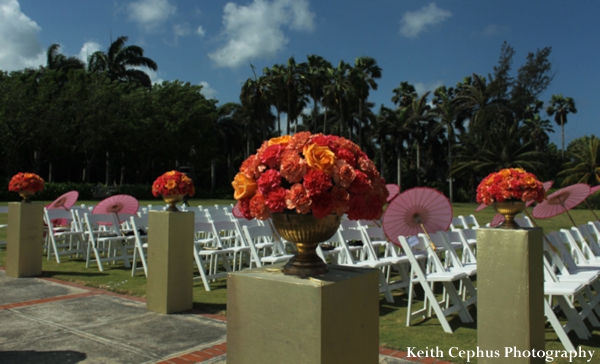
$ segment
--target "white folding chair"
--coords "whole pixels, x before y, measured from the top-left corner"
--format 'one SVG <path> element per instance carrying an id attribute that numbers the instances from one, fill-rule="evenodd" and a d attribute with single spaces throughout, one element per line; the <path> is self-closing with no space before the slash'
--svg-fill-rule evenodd
<path id="1" fill-rule="evenodd" d="M 69 255 L 67 256 L 78 255 L 85 256 L 86 252 L 84 241 L 83 231 L 77 229 L 77 225 L 74 223 L 71 211 L 63 209 L 49 209 L 44 208 L 44 222 L 46 225 L 46 247 L 48 260 L 55 256 L 57 263 L 61 263 L 60 256 Z"/>
<path id="2" fill-rule="evenodd" d="M 131 258 L 128 254 L 127 250 L 127 245 L 132 241 L 131 237 L 125 236 L 121 233 L 115 214 L 96 214 L 86 213 L 84 216 L 86 234 L 88 241 L 86 268 L 90 268 L 91 260 L 90 248 L 92 250 L 94 259 L 100 271 L 103 271 L 103 262 L 112 262 L 113 264 L 117 261 L 122 261 L 125 268 L 130 268 L 129 258 Z"/>
<path id="3" fill-rule="evenodd" d="M 194 248 L 194 259 L 199 272 L 199 276 L 194 276 L 193 280 L 200 280 L 202 281 L 206 291 L 211 291 L 209 280 L 213 280 L 226 277 L 227 273 L 232 271 L 229 261 L 229 255 L 233 255 L 234 251 L 223 247 L 220 242 L 219 238 L 214 229 L 212 223 L 200 222 L 195 222 L 194 227 L 195 231 Z M 223 271 L 219 270 L 219 261 L 225 270 Z"/>
<path id="4" fill-rule="evenodd" d="M 459 215 L 459 217 L 463 222 L 463 226 L 465 229 L 470 228 L 479 228 L 480 226 L 475 216 L 471 214 L 472 215 L 467 216 Z"/>
<path id="5" fill-rule="evenodd" d="M 263 226 L 242 226 L 242 231 L 251 250 L 251 261 L 259 267 L 261 267 L 266 264 L 273 264 L 283 262 L 287 262 L 293 255 L 286 252 L 283 244 L 278 235 L 276 235 L 270 226 L 265 225 Z M 271 252 L 270 256 L 266 254 L 268 248 Z M 263 253 L 261 256 L 261 250 Z"/>
<path id="6" fill-rule="evenodd" d="M 148 214 L 143 214 L 140 216 L 130 216 L 130 225 L 134 239 L 135 246 L 132 261 L 132 275 L 133 277 L 138 270 L 143 270 L 146 277 L 148 276 L 147 259 L 148 237 Z M 141 263 L 141 267 L 138 267 L 138 256 Z"/>
<path id="7" fill-rule="evenodd" d="M 453 331 L 448 322 L 446 317 L 453 313 L 457 313 L 462 322 L 468 323 L 472 323 L 473 319 L 467 309 L 468 305 L 460 296 L 453 283 L 462 281 L 468 292 L 471 297 L 469 303 L 476 303 L 476 291 L 466 273 L 458 273 L 445 270 L 439 261 L 437 261 L 437 256 L 429 244 L 424 244 L 419 239 L 412 247 L 408 242 L 405 237 L 399 236 L 398 238 L 403 250 L 408 257 L 411 264 L 411 277 L 414 277 L 409 285 L 407 319 L 407 326 L 410 326 L 413 319 L 417 317 L 426 318 L 431 316 L 431 311 L 429 308 L 433 309 L 445 332 L 452 333 Z M 425 294 L 423 308 L 414 312 L 412 310 L 412 306 L 414 298 L 414 284 L 420 284 Z M 413 250 L 427 251 L 427 257 L 434 262 L 426 264 L 434 268 L 428 271 L 424 271 L 417 260 Z M 441 302 L 447 303 L 447 307 L 443 309 L 434 293 L 434 283 L 440 283 L 444 286 L 445 296 L 448 296 L 449 302 Z"/>
<path id="8" fill-rule="evenodd" d="M 459 217 L 453 217 L 451 221 L 450 228 L 453 231 L 461 229 L 465 229 L 468 228 L 468 225 L 465 225 L 465 222 L 463 218 L 462 220 L 462 216 L 457 216 Z"/>
<path id="9" fill-rule="evenodd" d="M 236 221 L 229 220 L 212 222 L 213 228 L 216 234 L 220 240 L 222 245 L 233 251 L 232 265 L 234 270 L 238 269 L 241 270 L 244 259 L 244 254 L 246 253 L 250 254 L 250 247 L 246 242 L 241 231 Z"/>

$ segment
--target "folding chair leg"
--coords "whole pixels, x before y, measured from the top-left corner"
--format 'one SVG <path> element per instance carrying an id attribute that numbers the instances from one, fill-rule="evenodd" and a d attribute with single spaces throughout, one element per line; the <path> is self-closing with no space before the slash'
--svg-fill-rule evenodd
<path id="1" fill-rule="evenodd" d="M 568 351 L 576 351 L 576 349 L 565 331 L 562 325 L 556 316 L 552 308 L 548 302 L 544 299 L 544 305 L 545 315 L 564 347 Z"/>

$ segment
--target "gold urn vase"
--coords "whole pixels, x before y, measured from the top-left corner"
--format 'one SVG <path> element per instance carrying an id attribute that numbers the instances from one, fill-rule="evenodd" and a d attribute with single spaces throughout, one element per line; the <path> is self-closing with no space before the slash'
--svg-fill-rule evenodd
<path id="1" fill-rule="evenodd" d="M 525 210 L 526 204 L 524 201 L 518 200 L 507 200 L 503 202 L 494 202 L 493 205 L 496 212 L 504 216 L 505 220 L 504 222 L 497 226 L 498 228 L 511 229 L 519 229 L 520 227 L 514 220 L 515 216 Z"/>
<path id="2" fill-rule="evenodd" d="M 31 190 L 22 190 L 18 192 L 19 194 L 23 199 L 21 202 L 22 203 L 31 203 L 30 197 L 31 198 L 35 193 L 35 191 Z"/>
<path id="3" fill-rule="evenodd" d="M 305 277 L 326 273 L 328 271 L 327 264 L 317 255 L 316 250 L 319 243 L 327 240 L 335 234 L 341 222 L 341 217 L 336 214 L 332 214 L 320 219 L 315 218 L 312 214 L 280 213 L 272 213 L 271 216 L 274 227 L 282 238 L 294 243 L 296 248 L 296 253 L 283 268 L 283 274 Z"/>
<path id="4" fill-rule="evenodd" d="M 167 209 L 167 211 L 172 211 L 176 212 L 179 211 L 176 205 L 179 202 L 183 200 L 184 195 L 182 194 L 174 194 L 170 195 L 162 195 L 163 200 L 170 206 Z"/>

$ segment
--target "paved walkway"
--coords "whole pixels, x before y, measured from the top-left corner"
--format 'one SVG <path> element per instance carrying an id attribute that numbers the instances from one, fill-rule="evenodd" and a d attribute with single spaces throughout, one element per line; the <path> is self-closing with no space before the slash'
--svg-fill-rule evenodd
<path id="1" fill-rule="evenodd" d="M 226 326 L 225 317 L 192 311 L 181 314 L 163 315 L 146 311 L 144 299 L 122 295 L 48 278 L 10 278 L 0 267 L 0 363 L 27 363 L 62 364 L 89 363 L 157 363 L 161 364 L 226 363 Z M 393 364 L 412 363 L 416 361 L 403 360 L 407 353 L 380 348 L 380 363 Z M 442 364 L 447 363 L 430 358 L 422 358 L 421 362 Z"/>

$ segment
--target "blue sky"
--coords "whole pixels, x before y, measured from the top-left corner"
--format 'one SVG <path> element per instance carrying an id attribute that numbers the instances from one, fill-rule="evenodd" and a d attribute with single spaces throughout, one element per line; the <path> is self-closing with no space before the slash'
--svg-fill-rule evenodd
<path id="1" fill-rule="evenodd" d="M 370 101 L 391 106 L 392 91 L 404 80 L 412 83 L 420 94 L 441 85 L 453 86 L 464 77 L 475 73 L 487 75 L 497 63 L 502 43 L 506 40 L 515 50 L 513 73 L 525 62 L 527 54 L 548 46 L 553 48 L 550 58 L 555 76 L 551 86 L 540 98 L 547 103 L 553 93 L 573 97 L 578 110 L 565 127 L 566 142 L 588 134 L 600 135 L 597 125 L 600 103 L 594 101 L 600 94 L 600 51 L 596 39 L 599 33 L 600 2 L 591 1 L 517 0 L 489 1 L 343 0 L 255 0 L 237 1 L 203 0 L 144 0 L 82 1 L 0 0 L 0 69 L 11 71 L 45 64 L 45 51 L 52 43 L 58 43 L 62 54 L 84 58 L 97 50 L 106 50 L 111 40 L 123 35 L 130 37 L 127 45 L 135 44 L 143 47 L 146 55 L 157 62 L 159 71 L 150 73 L 154 82 L 177 79 L 204 86 L 204 95 L 218 99 L 220 104 L 231 101 L 238 102 L 241 84 L 252 75 L 250 64 L 254 65 L 259 75 L 264 67 L 286 62 L 289 56 L 302 63 L 310 53 L 321 55 L 335 65 L 341 60 L 352 64 L 358 56 L 373 56 L 383 70 L 378 90 L 371 93 Z M 560 146 L 560 128 L 552 120 L 555 130 L 550 140 Z"/>

